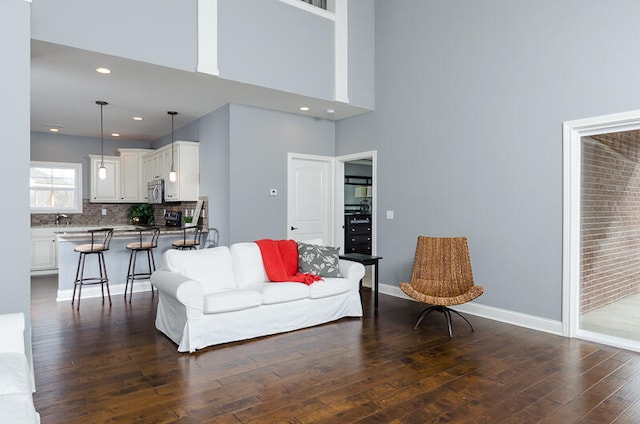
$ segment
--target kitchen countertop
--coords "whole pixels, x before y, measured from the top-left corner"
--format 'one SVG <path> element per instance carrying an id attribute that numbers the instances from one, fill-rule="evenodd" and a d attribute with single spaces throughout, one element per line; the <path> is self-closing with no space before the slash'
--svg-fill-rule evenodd
<path id="1" fill-rule="evenodd" d="M 102 226 L 80 227 L 68 226 L 48 227 L 60 238 L 68 239 L 75 238 L 84 238 L 91 235 L 87 231 L 102 228 L 113 228 L 114 232 L 112 237 L 129 237 L 133 236 L 138 232 L 148 230 L 153 226 L 141 226 L 131 225 L 111 226 Z M 193 228 L 191 227 L 175 227 L 157 226 L 160 230 L 160 235 L 179 235 L 183 234 L 183 230 Z M 207 234 L 207 229 L 203 229 L 203 234 Z M 45 227 L 36 227 L 40 229 Z"/>

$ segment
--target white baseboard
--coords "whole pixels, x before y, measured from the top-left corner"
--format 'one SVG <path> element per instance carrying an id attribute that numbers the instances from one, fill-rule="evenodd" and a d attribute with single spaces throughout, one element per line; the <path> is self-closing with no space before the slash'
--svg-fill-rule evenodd
<path id="1" fill-rule="evenodd" d="M 82 288 L 81 299 L 100 297 L 102 296 L 100 285 L 92 285 L 90 286 L 86 286 Z M 56 300 L 57 302 L 66 301 L 72 301 L 73 289 L 66 289 L 64 290 L 58 290 Z M 133 293 L 149 291 L 152 289 L 149 281 L 136 281 L 133 287 Z M 110 284 L 109 287 L 113 302 L 114 295 L 124 295 L 125 284 Z"/>
<path id="2" fill-rule="evenodd" d="M 562 336 L 562 322 L 498 308 L 484 305 L 473 302 L 469 302 L 462 305 L 458 305 L 452 308 L 462 312 L 481 317 L 522 327 Z M 415 300 L 404 294 L 399 287 L 386 284 L 379 284 L 379 293 L 381 293 L 405 299 Z"/>

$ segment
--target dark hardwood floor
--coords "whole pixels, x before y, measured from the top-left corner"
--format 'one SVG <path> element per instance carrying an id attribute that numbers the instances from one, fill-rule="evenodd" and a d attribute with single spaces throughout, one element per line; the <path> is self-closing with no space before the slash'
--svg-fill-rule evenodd
<path id="1" fill-rule="evenodd" d="M 344 320 L 317 327 L 249 341 L 213 347 L 193 354 L 178 354 L 175 345 L 154 329 L 155 300 L 150 293 L 135 294 L 131 306 L 115 295 L 111 309 L 96 299 L 83 299 L 79 313 L 67 302 L 55 303 L 55 279 L 35 276 L 32 281 L 32 318 L 33 346 L 37 391 L 33 397 L 43 423 L 215 423 L 454 423 L 640 423 L 640 354 L 584 341 L 564 338 L 470 316 L 476 330 L 473 334 L 462 320 L 454 316 L 454 337 L 449 339 L 442 315 L 430 314 L 418 332 L 412 329 L 421 305 L 381 294 L 379 312 L 374 315 L 369 290 L 363 290 L 365 318 Z"/>

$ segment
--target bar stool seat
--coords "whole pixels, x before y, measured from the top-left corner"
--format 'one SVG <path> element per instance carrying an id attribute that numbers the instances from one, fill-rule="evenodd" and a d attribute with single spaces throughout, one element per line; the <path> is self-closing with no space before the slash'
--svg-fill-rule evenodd
<path id="1" fill-rule="evenodd" d="M 139 236 L 138 241 L 127 243 L 126 248 L 131 251 L 124 294 L 125 301 L 127 297 L 127 289 L 129 288 L 129 302 L 130 304 L 132 299 L 134 280 L 149 280 L 152 274 L 156 269 L 153 251 L 157 246 L 157 242 L 160 234 L 160 229 L 156 227 L 151 228 L 137 229 Z M 136 271 L 136 260 L 138 252 L 146 252 L 147 256 L 148 271 L 144 272 L 140 272 Z M 154 293 L 153 285 L 151 286 L 152 297 Z M 130 288 L 128 283 L 131 283 Z"/>
<path id="2" fill-rule="evenodd" d="M 89 230 L 88 232 L 91 236 L 91 243 L 79 245 L 73 249 L 80 254 L 74 284 L 72 303 L 74 306 L 76 289 L 78 289 L 77 309 L 79 311 L 82 286 L 89 285 L 100 284 L 101 286 L 103 305 L 104 303 L 104 288 L 106 284 L 109 305 L 112 304 L 111 300 L 106 267 L 103 252 L 109 250 L 109 246 L 113 233 L 113 228 L 99 228 L 101 229 Z M 86 256 L 96 254 L 98 260 L 99 276 L 93 277 L 84 277 L 84 271 Z"/>
<path id="3" fill-rule="evenodd" d="M 202 232 L 202 228 L 199 226 L 193 226 L 189 227 L 183 227 L 183 238 L 172 242 L 172 247 L 181 250 L 186 250 L 197 249 L 199 246 Z M 193 236 L 187 234 L 193 231 Z"/>

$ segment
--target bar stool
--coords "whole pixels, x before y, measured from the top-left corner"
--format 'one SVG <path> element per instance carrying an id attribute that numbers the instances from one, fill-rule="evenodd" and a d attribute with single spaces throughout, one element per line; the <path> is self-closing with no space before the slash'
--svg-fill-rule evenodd
<path id="1" fill-rule="evenodd" d="M 87 231 L 91 236 L 91 243 L 76 246 L 73 250 L 81 254 L 80 255 L 77 270 L 74 282 L 74 288 L 72 300 L 72 306 L 75 300 L 76 287 L 78 289 L 78 296 L 77 309 L 79 311 L 82 286 L 87 285 L 100 284 L 102 293 L 103 305 L 104 303 L 104 287 L 106 284 L 109 303 L 111 306 L 111 300 L 107 272 L 105 264 L 103 252 L 109 250 L 109 246 L 113 233 L 113 228 L 101 228 Z M 97 254 L 99 273 L 99 277 L 94 277 L 84 278 L 84 270 L 86 255 Z"/>
<path id="2" fill-rule="evenodd" d="M 172 247 L 178 249 L 182 250 L 186 250 L 197 249 L 199 246 L 202 232 L 202 228 L 199 226 L 192 226 L 188 227 L 183 227 L 183 239 L 179 240 L 172 241 Z M 193 237 L 187 235 L 190 233 L 193 232 Z"/>
<path id="3" fill-rule="evenodd" d="M 124 294 L 125 301 L 127 297 L 127 289 L 129 286 L 129 282 L 131 282 L 129 297 L 129 303 L 131 303 L 134 281 L 150 279 L 151 275 L 156 270 L 153 251 L 157 246 L 158 238 L 160 233 L 160 229 L 156 227 L 140 229 L 134 230 L 139 232 L 139 240 L 125 245 L 131 251 Z M 147 252 L 148 272 L 136 272 L 136 258 L 138 252 Z M 153 286 L 151 286 L 152 296 L 154 293 Z"/>

